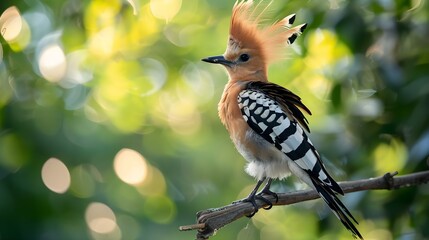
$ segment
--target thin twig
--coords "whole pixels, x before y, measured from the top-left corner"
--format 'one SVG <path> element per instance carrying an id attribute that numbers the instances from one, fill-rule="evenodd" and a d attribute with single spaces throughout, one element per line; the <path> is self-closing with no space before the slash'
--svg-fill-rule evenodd
<path id="1" fill-rule="evenodd" d="M 202 229 L 204 228 L 206 224 L 204 223 L 196 223 L 198 224 L 193 224 L 184 226 L 180 226 L 179 229 L 181 231 L 186 231 L 193 230 Z"/>
<path id="2" fill-rule="evenodd" d="M 250 202 L 241 202 L 239 201 L 223 207 L 204 210 L 197 213 L 197 223 L 192 225 L 182 226 L 178 229 L 181 231 L 198 230 L 196 239 L 207 239 L 214 234 L 215 231 L 228 224 L 244 216 L 251 214 L 255 210 Z M 388 173 L 379 177 L 338 183 L 346 194 L 347 193 L 369 190 L 379 190 L 384 189 L 389 190 L 429 183 L 429 171 L 424 171 L 401 176 L 396 176 L 398 172 Z M 313 190 L 306 190 L 302 191 L 298 191 L 278 194 L 278 200 L 276 203 L 273 196 L 269 195 L 263 197 L 274 203 L 272 205 L 288 205 L 301 202 L 319 198 L 319 195 Z M 267 206 L 265 202 L 257 200 L 258 209 Z"/>

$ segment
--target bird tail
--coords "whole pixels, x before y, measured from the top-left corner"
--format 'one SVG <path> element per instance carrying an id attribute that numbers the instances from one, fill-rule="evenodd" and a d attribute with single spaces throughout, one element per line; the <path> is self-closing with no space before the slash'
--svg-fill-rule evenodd
<path id="1" fill-rule="evenodd" d="M 346 228 L 352 233 L 354 238 L 364 239 L 360 233 L 355 226 L 351 220 L 353 220 L 357 224 L 359 224 L 342 202 L 338 198 L 335 194 L 330 187 L 316 180 L 311 179 L 314 186 L 316 190 L 321 197 L 327 204 L 333 212 Z"/>

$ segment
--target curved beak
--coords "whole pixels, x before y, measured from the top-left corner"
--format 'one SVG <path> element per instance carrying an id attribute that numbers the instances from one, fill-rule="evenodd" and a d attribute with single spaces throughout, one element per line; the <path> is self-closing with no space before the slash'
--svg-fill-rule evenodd
<path id="1" fill-rule="evenodd" d="M 233 65 L 233 62 L 225 59 L 224 56 L 220 55 L 222 56 L 216 56 L 204 58 L 203 57 L 202 61 L 215 64 L 221 64 L 225 66 L 230 67 Z"/>

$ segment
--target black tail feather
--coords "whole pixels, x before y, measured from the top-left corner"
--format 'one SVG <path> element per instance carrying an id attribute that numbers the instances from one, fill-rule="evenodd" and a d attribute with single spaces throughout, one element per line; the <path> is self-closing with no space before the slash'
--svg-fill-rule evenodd
<path id="1" fill-rule="evenodd" d="M 329 186 L 327 186 L 322 183 L 317 181 L 318 180 L 311 179 L 316 190 L 321 197 L 327 204 L 337 217 L 348 230 L 352 233 L 354 238 L 364 239 L 360 233 L 354 225 L 350 218 L 357 224 L 359 224 L 342 202 L 338 198 Z"/>

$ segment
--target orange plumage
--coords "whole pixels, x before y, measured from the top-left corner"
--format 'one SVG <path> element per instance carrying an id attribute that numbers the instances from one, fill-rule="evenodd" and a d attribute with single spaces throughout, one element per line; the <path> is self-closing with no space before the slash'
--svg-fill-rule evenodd
<path id="1" fill-rule="evenodd" d="M 254 49 L 262 60 L 264 64 L 268 64 L 278 59 L 283 55 L 284 49 L 288 42 L 288 39 L 294 34 L 300 34 L 304 29 L 306 24 L 299 25 L 291 29 L 291 20 L 293 21 L 296 15 L 292 14 L 273 24 L 263 27 L 261 21 L 271 3 L 270 1 L 265 7 L 261 2 L 255 7 L 253 1 L 237 1 L 233 8 L 230 26 L 230 36 L 228 42 L 228 46 L 226 54 L 235 52 L 234 50 L 238 48 L 245 49 Z"/>

